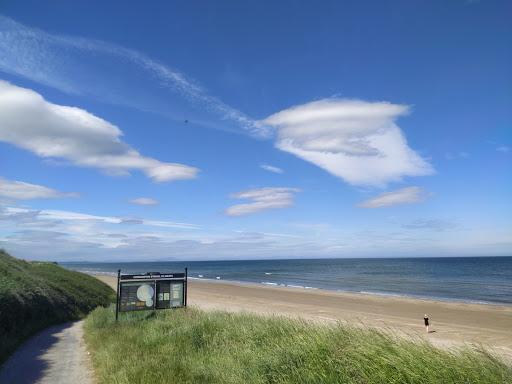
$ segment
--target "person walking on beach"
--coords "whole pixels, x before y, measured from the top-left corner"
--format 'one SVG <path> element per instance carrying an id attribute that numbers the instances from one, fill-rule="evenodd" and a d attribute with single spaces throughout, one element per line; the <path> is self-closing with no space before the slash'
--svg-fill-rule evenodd
<path id="1" fill-rule="evenodd" d="M 425 314 L 424 317 L 424 323 L 426 330 L 427 333 L 429 333 L 429 318 L 427 314 Z"/>

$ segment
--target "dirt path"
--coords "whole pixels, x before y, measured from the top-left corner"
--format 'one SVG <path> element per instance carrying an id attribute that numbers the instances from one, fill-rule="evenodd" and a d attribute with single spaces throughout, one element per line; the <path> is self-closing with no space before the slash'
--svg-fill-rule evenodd
<path id="1" fill-rule="evenodd" d="M 24 343 L 6 362 L 0 369 L 0 384 L 6 384 L 93 384 L 94 380 L 88 355 L 83 340 L 83 322 L 79 321 L 51 327 L 41 332 Z"/>

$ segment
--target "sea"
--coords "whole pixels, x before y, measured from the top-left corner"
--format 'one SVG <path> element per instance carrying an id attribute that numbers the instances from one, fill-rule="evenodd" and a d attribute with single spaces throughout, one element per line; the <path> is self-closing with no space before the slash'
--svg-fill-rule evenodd
<path id="1" fill-rule="evenodd" d="M 487 304 L 512 305 L 512 257 L 432 257 L 427 258 L 319 259 L 253 260 L 207 261 L 111 262 L 94 263 L 90 262 L 68 262 L 59 264 L 70 269 L 90 273 L 116 275 L 119 268 L 123 274 L 151 272 L 181 272 L 187 267 L 189 278 L 253 283 L 278 287 L 287 287 L 302 290 L 322 289 L 334 291 L 362 293 L 367 294 Z"/>

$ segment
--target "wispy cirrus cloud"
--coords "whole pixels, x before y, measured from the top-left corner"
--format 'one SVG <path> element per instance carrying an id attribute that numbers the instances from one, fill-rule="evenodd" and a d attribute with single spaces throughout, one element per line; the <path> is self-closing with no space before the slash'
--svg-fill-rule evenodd
<path id="1" fill-rule="evenodd" d="M 118 127 L 80 108 L 59 105 L 48 102 L 39 94 L 31 90 L 13 85 L 0 79 L 0 140 L 32 152 L 41 157 L 62 159 L 79 166 L 97 168 L 113 174 L 127 175 L 132 170 L 139 170 L 155 181 L 160 182 L 194 178 L 199 170 L 193 167 L 181 164 L 164 162 L 144 156 L 121 140 L 123 133 Z"/>
<path id="2" fill-rule="evenodd" d="M 236 109 L 226 104 L 208 92 L 205 88 L 179 71 L 157 61 L 140 52 L 106 42 L 77 37 L 53 35 L 38 29 L 26 26 L 0 14 L 0 70 L 11 74 L 18 75 L 65 92 L 96 98 L 109 103 L 124 105 L 161 114 L 178 121 L 188 120 L 196 124 L 245 133 L 262 138 L 269 135 L 268 129 Z"/>
<path id="3" fill-rule="evenodd" d="M 445 158 L 448 160 L 465 159 L 469 157 L 469 153 L 468 153 L 464 151 L 461 151 L 457 152 L 448 152 L 445 154 Z"/>
<path id="4" fill-rule="evenodd" d="M 15 207 L 5 207 L 0 210 L 0 217 L 4 220 L 16 220 L 23 219 L 26 223 L 28 218 L 32 219 L 31 224 L 40 223 L 44 226 L 46 222 L 66 222 L 74 224 L 79 223 L 92 223 L 113 224 L 142 225 L 155 227 L 187 229 L 197 229 L 200 227 L 194 224 L 161 220 L 155 220 L 139 218 L 94 215 L 85 213 L 71 211 L 57 210 L 35 210 L 27 208 Z"/>
<path id="5" fill-rule="evenodd" d="M 267 171 L 274 173 L 280 174 L 284 173 L 283 169 L 282 169 L 278 167 L 266 164 L 261 164 L 260 167 L 261 168 Z"/>
<path id="6" fill-rule="evenodd" d="M 16 181 L 10 180 L 0 177 L 0 197 L 18 200 L 45 199 L 49 199 L 73 197 L 79 197 L 78 193 L 71 193 L 61 192 L 51 188 L 43 186 L 20 181 Z"/>
<path id="7" fill-rule="evenodd" d="M 305 226 L 300 232 L 279 233 L 254 230 L 246 231 L 221 230 L 217 231 L 185 223 L 89 214 L 81 212 L 46 210 L 34 210 L 23 207 L 0 207 L 0 246 L 18 257 L 35 260 L 79 261 L 204 260 L 206 254 L 210 259 L 265 259 L 279 257 L 300 257 L 409 256 L 414 251 L 418 255 L 461 255 L 461 250 L 468 255 L 480 255 L 492 247 L 493 254 L 508 255 L 510 248 L 510 231 L 505 227 L 489 229 L 484 237 L 480 231 L 466 233 L 463 241 L 454 248 L 451 243 L 442 243 L 450 233 L 438 233 L 439 223 L 426 221 L 411 222 L 414 228 L 398 231 L 394 228 L 364 231 L 347 231 L 337 227 L 327 228 L 323 225 Z M 433 238 L 437 239 L 436 245 L 432 246 Z"/>
<path id="8" fill-rule="evenodd" d="M 460 226 L 458 223 L 451 220 L 439 219 L 417 219 L 401 226 L 406 229 L 417 230 L 430 230 L 440 232 L 459 228 Z"/>
<path id="9" fill-rule="evenodd" d="M 267 187 L 265 188 L 253 189 L 240 192 L 231 195 L 231 198 L 251 200 L 247 203 L 234 205 L 228 208 L 225 213 L 229 216 L 239 216 L 251 214 L 271 209 L 285 208 L 293 205 L 294 194 L 300 191 L 298 188 L 273 187 Z"/>
<path id="10" fill-rule="evenodd" d="M 172 119 L 234 132 L 243 132 L 257 138 L 271 138 L 276 135 L 275 147 L 314 164 L 353 185 L 362 186 L 385 186 L 388 182 L 398 181 L 408 176 L 420 176 L 434 173 L 432 166 L 409 146 L 403 133 L 394 121 L 409 112 L 409 107 L 383 102 L 368 102 L 360 100 L 326 99 L 292 107 L 274 114 L 262 120 L 255 120 L 238 110 L 224 103 L 186 75 L 139 52 L 110 43 L 76 37 L 53 35 L 0 16 L 0 70 L 30 79 L 66 92 L 97 98 L 107 102 L 135 107 L 141 110 L 159 113 Z"/>
<path id="11" fill-rule="evenodd" d="M 151 198 L 143 197 L 139 197 L 141 198 L 136 198 L 129 201 L 131 203 L 136 205 L 149 206 L 153 205 L 157 205 L 159 204 L 158 200 Z"/>
<path id="12" fill-rule="evenodd" d="M 428 195 L 423 189 L 419 187 L 414 186 L 400 189 L 395 191 L 383 193 L 375 197 L 365 201 L 359 204 L 358 207 L 365 208 L 379 208 L 407 204 L 411 204 L 421 202 L 425 200 Z"/>
<path id="13" fill-rule="evenodd" d="M 250 233 L 243 231 L 234 233 L 230 231 L 213 234 L 193 224 L 132 218 L 96 215 L 79 212 L 56 210 L 34 210 L 23 207 L 0 207 L 0 246 L 8 250 L 17 256 L 33 259 L 72 260 L 119 260 L 198 259 L 204 259 L 205 255 L 211 255 L 215 258 L 235 257 L 234 258 L 274 257 L 277 251 L 278 255 L 295 254 L 299 248 L 301 252 L 313 251 L 318 252 L 320 247 L 311 245 L 301 237 L 289 234 L 252 231 Z"/>
<path id="14" fill-rule="evenodd" d="M 409 112 L 409 107 L 385 102 L 368 102 L 360 100 L 334 99 L 321 100 L 289 108 L 272 115 L 262 120 L 262 124 L 274 127 L 277 131 L 276 148 L 295 155 L 322 168 L 350 184 L 360 186 L 385 186 L 388 182 L 398 181 L 407 176 L 420 176 L 432 174 L 434 170 L 430 164 L 409 147 L 402 131 L 394 121 Z"/>

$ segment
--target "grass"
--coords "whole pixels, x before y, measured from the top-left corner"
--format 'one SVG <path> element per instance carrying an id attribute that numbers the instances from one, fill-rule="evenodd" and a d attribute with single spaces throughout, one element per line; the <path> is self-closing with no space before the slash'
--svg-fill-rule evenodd
<path id="1" fill-rule="evenodd" d="M 115 324 L 113 308 L 97 308 L 87 317 L 85 325 L 86 338 L 99 382 L 111 384 L 134 383 L 314 383 L 444 383 L 512 383 L 512 369 L 483 350 L 464 349 L 452 352 L 442 351 L 425 342 L 412 342 L 373 330 L 353 328 L 344 325 L 322 326 L 292 319 L 262 317 L 246 314 L 233 314 L 222 312 L 205 312 L 192 308 L 153 312 L 121 314 L 119 323 Z"/>
<path id="2" fill-rule="evenodd" d="M 0 363 L 4 361 L 24 340 L 38 331 L 51 325 L 81 318 L 99 305 L 108 306 L 116 296 L 111 288 L 93 277 L 64 269 L 53 263 L 39 262 L 29 262 L 16 259 L 0 249 Z"/>

